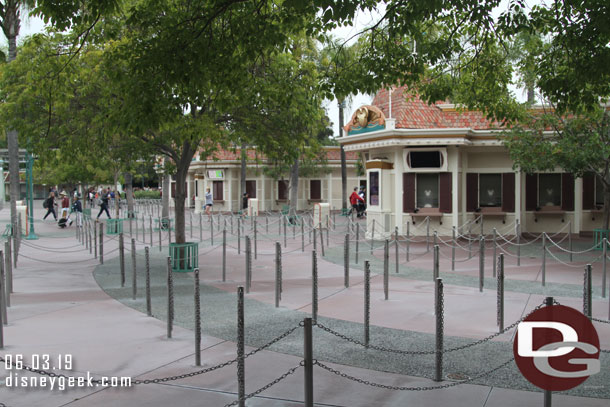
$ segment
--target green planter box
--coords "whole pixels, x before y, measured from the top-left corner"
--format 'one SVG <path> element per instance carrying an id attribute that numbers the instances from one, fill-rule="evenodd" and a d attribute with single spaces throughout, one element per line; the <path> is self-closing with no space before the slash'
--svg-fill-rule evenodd
<path id="1" fill-rule="evenodd" d="M 159 223 L 161 220 L 161 230 L 164 231 L 170 230 L 174 230 L 173 225 L 173 220 L 171 219 L 163 219 L 155 218 L 154 221 L 155 223 L 154 230 L 157 231 L 159 230 Z"/>
<path id="2" fill-rule="evenodd" d="M 108 219 L 106 222 L 106 234 L 109 235 L 117 235 L 123 233 L 123 219 Z"/>
<path id="3" fill-rule="evenodd" d="M 603 239 L 605 238 L 610 241 L 610 230 L 606 229 L 594 229 L 594 242 L 595 250 L 603 250 Z"/>
<path id="4" fill-rule="evenodd" d="M 188 242 L 184 243 L 170 243 L 169 250 L 171 266 L 173 272 L 193 272 L 195 268 L 198 268 L 198 243 L 194 242 Z"/>

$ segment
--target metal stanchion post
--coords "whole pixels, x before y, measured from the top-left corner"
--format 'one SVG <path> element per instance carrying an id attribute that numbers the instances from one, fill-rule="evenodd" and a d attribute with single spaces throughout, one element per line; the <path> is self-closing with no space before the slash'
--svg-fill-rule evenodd
<path id="1" fill-rule="evenodd" d="M 253 222 L 254 228 L 254 258 L 256 261 L 257 257 L 257 220 L 254 220 L 254 224 Z"/>
<path id="2" fill-rule="evenodd" d="M 430 218 L 428 215 L 426 218 L 426 251 L 428 252 L 430 251 L 429 247 L 430 241 Z"/>
<path id="3" fill-rule="evenodd" d="M 199 216 L 199 241 L 203 242 L 203 235 L 202 218 L 202 214 L 200 211 Z M 225 224 L 225 228 L 226 230 L 226 226 Z"/>
<path id="4" fill-rule="evenodd" d="M 433 281 L 436 281 L 437 278 L 439 278 L 440 272 L 439 267 L 440 269 L 440 261 L 439 257 L 440 251 L 440 247 L 436 244 L 433 249 Z"/>
<path id="5" fill-rule="evenodd" d="M 146 307 L 148 316 L 152 316 L 151 290 L 150 273 L 150 251 L 148 245 L 145 249 L 145 261 L 146 283 Z"/>
<path id="6" fill-rule="evenodd" d="M 4 252 L 2 255 L 2 261 L 0 262 L 0 266 L 2 269 L 2 273 L 6 272 L 7 274 L 12 276 L 12 272 L 11 253 L 11 248 L 10 241 L 5 242 Z M 9 289 L 7 292 L 5 300 L 7 305 L 10 306 L 10 293 L 13 292 Z M 6 318 L 4 321 L 6 322 Z"/>
<path id="7" fill-rule="evenodd" d="M 473 239 L 471 237 L 471 224 L 469 224 L 468 229 L 468 251 L 469 249 L 468 259 L 471 259 L 472 257 L 472 243 Z"/>
<path id="8" fill-rule="evenodd" d="M 195 336 L 195 365 L 200 367 L 201 363 L 201 320 L 200 309 L 201 311 L 200 302 L 200 289 L 199 272 L 199 268 L 194 268 L 194 298 Z"/>
<path id="9" fill-rule="evenodd" d="M 318 231 L 320 239 L 320 244 L 321 252 L 322 256 L 325 256 L 324 241 L 323 230 L 322 232 L 321 222 L 319 225 Z"/>
<path id="10" fill-rule="evenodd" d="M 104 226 L 103 228 L 104 224 L 102 223 L 100 224 L 99 237 L 99 254 L 100 264 L 103 264 L 103 238 L 104 232 L 103 234 Z"/>
<path id="11" fill-rule="evenodd" d="M 501 253 L 498 257 L 497 278 L 497 323 L 500 333 L 504 328 L 504 254 Z"/>
<path id="12" fill-rule="evenodd" d="M 316 231 L 317 230 L 313 229 L 313 250 L 317 250 L 317 236 Z"/>
<path id="13" fill-rule="evenodd" d="M 569 261 L 572 262 L 573 260 L 573 255 L 572 236 L 572 223 L 570 220 L 569 225 L 568 237 L 569 257 Z"/>
<path id="14" fill-rule="evenodd" d="M 497 257 L 497 240 L 496 242 L 497 231 L 495 227 L 494 227 L 492 231 L 492 251 L 493 249 L 492 256 L 492 264 L 493 268 L 492 271 L 492 275 L 495 279 L 496 275 L 496 264 L 495 260 Z"/>
<path id="15" fill-rule="evenodd" d="M 149 216 L 149 233 L 150 243 L 150 247 L 153 247 L 153 233 L 152 220 L 152 216 Z"/>
<path id="16" fill-rule="evenodd" d="M 484 283 L 484 276 L 485 254 L 485 237 L 481 234 L 479 241 L 479 291 L 481 292 L 483 291 Z"/>
<path id="17" fill-rule="evenodd" d="M 406 262 L 409 262 L 410 253 L 410 223 L 408 220 L 407 225 L 406 244 Z"/>
<path id="18" fill-rule="evenodd" d="M 546 234 L 544 231 L 542 234 L 542 269 L 541 274 L 542 286 L 545 286 L 546 280 Z"/>
<path id="19" fill-rule="evenodd" d="M 602 243 L 603 246 L 602 251 L 602 297 L 605 298 L 606 296 L 607 273 L 607 252 L 608 242 L 607 238 L 603 238 Z"/>
<path id="20" fill-rule="evenodd" d="M 238 255 L 241 254 L 241 218 L 238 217 L 237 220 L 237 239 Z"/>
<path id="21" fill-rule="evenodd" d="M 592 318 L 592 264 L 586 264 L 585 269 L 584 275 L 583 298 L 583 314 L 590 319 Z"/>
<path id="22" fill-rule="evenodd" d="M 436 357 L 435 364 L 435 374 L 434 381 L 442 381 L 443 361 L 444 318 L 444 308 L 443 287 L 442 278 L 437 278 L 435 281 L 435 315 L 436 319 L 435 340 L 435 352 Z"/>
<path id="23" fill-rule="evenodd" d="M 520 239 L 521 235 L 520 230 L 520 224 L 518 219 L 517 218 L 515 226 L 516 230 L 516 234 L 517 252 L 517 265 L 520 266 L 521 258 L 521 254 L 520 256 L 521 250 Z"/>
<path id="24" fill-rule="evenodd" d="M 305 241 L 304 236 L 304 220 L 305 219 L 301 218 L 301 224 L 300 222 L 301 230 L 301 244 L 302 252 L 304 252 L 305 243 L 303 242 Z"/>
<path id="25" fill-rule="evenodd" d="M 384 276 L 384 296 L 385 300 L 388 300 L 389 296 L 389 241 L 387 238 L 384 242 L 383 268 Z"/>
<path id="26" fill-rule="evenodd" d="M 284 244 L 284 248 L 288 247 L 287 246 L 287 218 L 285 215 L 283 218 L 283 230 Z"/>
<path id="27" fill-rule="evenodd" d="M 245 407 L 245 329 L 244 306 L 244 287 L 238 287 L 238 300 L 237 331 L 237 368 L 238 390 L 238 395 L 239 407 Z"/>
<path id="28" fill-rule="evenodd" d="M 223 229 L 223 239 L 222 260 L 222 281 L 225 282 L 226 280 L 226 253 L 227 239 L 226 237 L 227 233 L 226 229 L 227 228 Z"/>
<path id="29" fill-rule="evenodd" d="M 451 266 L 451 270 L 454 271 L 455 271 L 455 259 L 456 239 L 456 228 L 454 225 L 452 228 L 452 252 L 451 257 L 452 255 Z"/>
<path id="30" fill-rule="evenodd" d="M 349 234 L 345 234 L 344 251 L 344 285 L 347 289 L 349 286 L 349 244 L 350 246 L 349 238 Z"/>
<path id="31" fill-rule="evenodd" d="M 358 264 L 359 250 L 359 241 L 360 225 L 358 224 L 356 224 L 356 239 L 355 244 L 356 242 L 355 251 L 355 263 Z"/>
<path id="32" fill-rule="evenodd" d="M 398 227 L 395 227 L 395 273 L 399 273 L 399 250 L 398 231 Z"/>
<path id="33" fill-rule="evenodd" d="M 250 244 L 250 238 L 249 236 L 245 236 L 245 256 L 246 278 L 246 293 L 250 293 L 251 283 L 251 258 L 250 254 L 251 249 Z"/>
<path id="34" fill-rule="evenodd" d="M 6 279 L 5 273 L 6 267 L 0 267 L 0 316 L 1 314 L 2 325 L 8 325 L 7 301 L 7 297 L 6 292 L 7 292 L 6 285 Z M 10 259 L 9 262 L 10 264 Z"/>
<path id="35" fill-rule="evenodd" d="M 210 216 L 210 243 L 212 247 L 214 244 L 214 221 L 212 216 Z"/>
<path id="36" fill-rule="evenodd" d="M 549 390 L 544 390 L 544 407 L 551 407 L 552 405 L 552 392 Z M 548 307 L 553 306 L 554 301 L 553 297 L 547 297 L 545 300 L 545 305 Z"/>
<path id="37" fill-rule="evenodd" d="M 167 259 L 167 338 L 172 338 L 174 305 L 173 300 L 173 278 L 171 262 L 171 257 L 168 256 Z"/>
<path id="38" fill-rule="evenodd" d="M 97 220 L 93 223 L 94 229 L 93 233 L 94 239 L 94 258 L 96 258 L 97 260 L 98 254 L 98 246 L 97 241 L 98 243 L 97 234 L 97 228 L 98 222 Z"/>
<path id="39" fill-rule="evenodd" d="M 281 288 L 280 290 L 281 284 L 281 246 L 279 242 L 276 242 L 275 245 L 275 308 L 279 307 L 280 302 L 281 298 Z"/>
<path id="40" fill-rule="evenodd" d="M 312 323 L 312 318 L 305 318 L 304 323 L 304 400 L 305 407 L 314 407 L 313 371 L 314 364 L 313 357 L 313 346 Z"/>
<path id="41" fill-rule="evenodd" d="M 364 343 L 366 348 L 368 348 L 370 340 L 370 264 L 368 260 L 365 260 L 364 265 Z"/>
<path id="42" fill-rule="evenodd" d="M 438 237 L 438 233 L 435 229 L 433 232 L 433 247 L 437 245 Z"/>
<path id="43" fill-rule="evenodd" d="M 123 234 L 122 232 L 119 236 L 119 251 L 120 273 L 120 277 L 121 287 L 124 287 L 125 283 L 125 267 L 124 246 L 124 239 Z"/>
<path id="44" fill-rule="evenodd" d="M 317 255 L 315 249 L 312 253 L 312 319 L 317 321 L 318 309 L 318 278 Z"/>
<path id="45" fill-rule="evenodd" d="M 375 219 L 373 219 L 372 224 L 371 236 L 370 247 L 370 252 L 371 256 L 373 254 L 374 246 L 375 225 Z"/>
<path id="46" fill-rule="evenodd" d="M 131 246 L 132 268 L 132 299 L 135 300 L 137 295 L 137 275 L 136 252 L 136 243 L 135 239 L 131 238 Z"/>

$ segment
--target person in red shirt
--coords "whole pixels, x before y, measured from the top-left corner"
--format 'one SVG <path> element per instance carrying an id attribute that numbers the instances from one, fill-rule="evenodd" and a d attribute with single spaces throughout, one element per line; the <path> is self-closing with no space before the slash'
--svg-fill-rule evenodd
<path id="1" fill-rule="evenodd" d="M 358 213 L 358 217 L 360 217 L 360 215 L 358 211 L 358 205 L 359 201 L 364 202 L 363 198 L 359 196 L 357 187 L 355 187 L 352 193 L 349 198 L 350 202 L 352 206 L 348 215 L 351 215 L 352 212 L 355 211 Z"/>
<path id="2" fill-rule="evenodd" d="M 60 217 L 65 218 L 67 218 L 69 213 L 70 205 L 70 200 L 67 196 L 64 190 L 60 193 L 61 201 L 61 213 Z"/>

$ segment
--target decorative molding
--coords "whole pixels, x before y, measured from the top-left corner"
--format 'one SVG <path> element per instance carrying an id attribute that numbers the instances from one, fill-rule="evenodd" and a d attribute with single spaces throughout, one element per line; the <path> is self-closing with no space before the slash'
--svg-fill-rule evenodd
<path id="1" fill-rule="evenodd" d="M 374 161 L 370 161 L 366 162 L 365 166 L 367 170 L 372 169 L 392 170 L 394 167 L 393 163 L 384 161 L 376 160 L 372 160 Z"/>

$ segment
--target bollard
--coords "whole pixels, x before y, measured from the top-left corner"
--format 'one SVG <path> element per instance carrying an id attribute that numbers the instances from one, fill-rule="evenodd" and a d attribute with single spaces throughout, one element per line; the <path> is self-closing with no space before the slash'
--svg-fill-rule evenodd
<path id="1" fill-rule="evenodd" d="M 13 263 L 13 268 L 17 269 L 18 256 L 19 252 L 20 246 L 19 236 L 14 236 L 12 237 L 13 243 L 12 247 Z"/>
<path id="2" fill-rule="evenodd" d="M 370 264 L 368 260 L 365 260 L 364 267 L 364 343 L 366 348 L 368 348 L 370 340 Z"/>
<path id="3" fill-rule="evenodd" d="M 570 263 L 571 263 L 573 259 L 572 254 L 572 221 L 569 222 L 571 223 L 567 226 L 569 227 L 568 232 L 568 249 L 570 252 Z"/>
<path id="4" fill-rule="evenodd" d="M 467 236 L 468 242 L 468 251 L 469 249 L 468 259 L 471 259 L 472 257 L 472 240 L 474 239 L 471 239 L 471 226 L 469 223 L 468 230 L 468 238 Z"/>
<path id="5" fill-rule="evenodd" d="M 94 227 L 93 235 L 94 237 L 94 258 L 96 258 L 97 260 L 98 254 L 98 247 L 97 228 L 98 222 L 97 220 L 93 223 Z"/>
<path id="6" fill-rule="evenodd" d="M 551 407 L 552 405 L 552 392 L 548 390 L 544 390 L 544 407 Z M 553 297 L 546 297 L 545 301 L 545 305 L 548 307 L 553 306 L 554 301 Z"/>
<path id="7" fill-rule="evenodd" d="M 312 253 L 312 318 L 314 321 L 317 320 L 318 308 L 318 276 L 317 257 L 315 249 Z"/>
<path id="8" fill-rule="evenodd" d="M 193 236 L 193 228 L 192 215 L 192 211 L 189 211 L 189 221 L 190 237 L 192 240 Z"/>
<path id="9" fill-rule="evenodd" d="M 99 254 L 100 264 L 103 264 L 103 224 L 104 223 L 100 224 L 99 237 Z"/>
<path id="10" fill-rule="evenodd" d="M 497 323 L 500 333 L 504 328 L 504 254 L 501 253 L 498 257 L 497 272 Z"/>
<path id="11" fill-rule="evenodd" d="M 426 218 L 426 251 L 428 252 L 430 251 L 429 247 L 430 241 L 430 218 L 428 215 Z"/>
<path id="12" fill-rule="evenodd" d="M 435 281 L 435 307 L 436 327 L 435 331 L 436 337 L 436 343 L 435 354 L 436 358 L 435 369 L 435 375 L 434 380 L 438 382 L 442 381 L 443 359 L 443 354 L 444 318 L 444 308 L 443 287 L 442 278 L 437 278 Z"/>
<path id="13" fill-rule="evenodd" d="M 225 282 L 226 280 L 226 252 L 227 240 L 226 236 L 227 232 L 225 227 L 225 229 L 223 229 L 223 239 L 222 260 L 222 281 Z"/>
<path id="14" fill-rule="evenodd" d="M 7 242 L 5 242 L 4 252 L 2 255 L 2 259 L 0 262 L 0 267 L 3 273 L 5 272 L 11 276 L 8 280 L 12 279 L 12 273 L 11 254 L 11 249 L 10 240 L 7 239 Z M 11 288 L 12 286 L 12 282 L 10 287 L 6 287 L 9 289 L 6 291 L 6 295 L 5 299 L 7 306 L 10 306 L 10 293 L 12 292 Z M 7 286 L 9 283 L 7 281 Z"/>
<path id="15" fill-rule="evenodd" d="M 276 242 L 275 245 L 275 308 L 279 307 L 279 305 L 281 298 L 281 288 L 280 290 L 281 284 L 281 246 L 279 242 Z"/>
<path id="16" fill-rule="evenodd" d="M 254 258 L 256 261 L 257 257 L 257 220 L 254 220 Z"/>
<path id="17" fill-rule="evenodd" d="M 607 252 L 608 242 L 607 238 L 603 238 L 602 242 L 603 246 L 602 253 L 602 297 L 606 299 L 606 292 L 607 270 Z"/>
<path id="18" fill-rule="evenodd" d="M 496 263 L 493 259 L 497 259 L 497 240 L 496 242 L 497 231 L 495 227 L 494 227 L 492 231 L 492 251 L 493 249 L 492 256 L 492 267 L 493 265 L 492 272 L 492 277 L 496 278 L 496 274 L 497 270 L 496 267 Z"/>
<path id="19" fill-rule="evenodd" d="M 454 271 L 455 271 L 455 258 L 456 238 L 456 228 L 454 225 L 452 228 L 452 252 L 451 257 L 452 255 L 451 266 L 451 270 Z"/>
<path id="20" fill-rule="evenodd" d="M 546 278 L 546 234 L 544 231 L 542 234 L 542 263 L 541 274 L 542 286 L 545 286 Z"/>
<path id="21" fill-rule="evenodd" d="M 283 218 L 283 228 L 284 244 L 284 248 L 288 247 L 287 246 L 287 218 L 285 215 Z"/>
<path id="22" fill-rule="evenodd" d="M 437 245 L 438 237 L 438 233 L 435 229 L 435 231 L 433 231 L 433 247 Z"/>
<path id="23" fill-rule="evenodd" d="M 312 327 L 313 323 L 311 318 L 305 318 L 304 323 L 304 359 L 303 363 L 304 369 L 304 403 L 305 407 L 313 407 L 314 405 L 313 373 L 314 362 L 313 355 L 313 342 Z"/>
<path id="24" fill-rule="evenodd" d="M 158 228 L 159 248 L 160 253 L 162 250 L 162 224 L 160 216 L 158 219 Z"/>
<path id="25" fill-rule="evenodd" d="M 212 216 L 210 216 L 210 243 L 212 247 L 214 244 L 214 221 Z"/>
<path id="26" fill-rule="evenodd" d="M 345 234 L 344 251 L 344 285 L 347 289 L 349 286 L 349 244 L 350 246 L 349 238 L 349 234 Z"/>
<path id="27" fill-rule="evenodd" d="M 410 222 L 407 222 L 407 226 L 406 243 L 406 262 L 410 262 L 409 261 L 410 253 L 409 255 L 410 249 Z"/>
<path id="28" fill-rule="evenodd" d="M 132 299 L 135 300 L 137 295 L 137 274 L 136 253 L 136 241 L 132 237 L 131 241 L 131 245 L 132 265 Z"/>
<path id="29" fill-rule="evenodd" d="M 146 284 L 146 307 L 148 316 L 152 316 L 151 290 L 150 273 L 150 257 L 149 248 L 148 245 L 145 249 L 145 262 Z"/>
<path id="30" fill-rule="evenodd" d="M 167 339 L 172 338 L 173 320 L 174 313 L 173 306 L 174 308 L 173 297 L 173 278 L 171 264 L 171 257 L 168 256 L 167 259 Z"/>
<path id="31" fill-rule="evenodd" d="M 305 243 L 304 242 L 304 220 L 305 219 L 301 218 L 301 244 L 302 252 L 304 252 Z"/>
<path id="32" fill-rule="evenodd" d="M 200 289 L 199 272 L 199 268 L 194 268 L 194 297 L 195 337 L 195 365 L 200 367 L 201 363 L 201 317 L 200 313 L 201 309 L 200 304 Z"/>
<path id="33" fill-rule="evenodd" d="M 320 244 L 321 252 L 322 256 L 325 256 L 324 243 L 323 230 L 322 232 L 321 222 L 319 225 L 318 231 L 320 239 Z"/>
<path id="34" fill-rule="evenodd" d="M 330 246 L 329 236 L 330 226 L 327 225 L 326 232 L 326 237 L 327 241 L 326 244 L 327 247 L 331 247 Z"/>
<path id="35" fill-rule="evenodd" d="M 399 250 L 398 231 L 398 227 L 395 227 L 395 273 L 399 273 Z"/>
<path id="36" fill-rule="evenodd" d="M 384 275 L 384 296 L 385 300 L 388 300 L 389 294 L 389 241 L 387 238 L 384 243 L 383 269 Z"/>
<path id="37" fill-rule="evenodd" d="M 315 229 L 311 229 L 313 230 L 313 250 L 317 250 L 317 237 Z"/>
<path id="38" fill-rule="evenodd" d="M 483 291 L 484 283 L 484 275 L 485 253 L 485 237 L 481 234 L 479 241 L 479 291 L 481 292 Z"/>
<path id="39" fill-rule="evenodd" d="M 150 246 L 153 247 L 153 231 L 152 222 L 152 218 L 153 217 L 149 216 L 149 230 Z"/>
<path id="40" fill-rule="evenodd" d="M 267 234 L 269 233 L 268 226 L 269 226 L 268 215 L 269 214 L 265 213 L 265 226 L 266 230 L 265 228 Z"/>
<path id="41" fill-rule="evenodd" d="M 124 245 L 124 239 L 123 234 L 122 232 L 119 236 L 119 251 L 120 271 L 120 275 L 121 287 L 124 287 L 125 283 L 125 266 Z"/>
<path id="42" fill-rule="evenodd" d="M 521 254 L 520 235 L 520 224 L 518 218 L 516 221 L 515 227 L 516 231 L 517 247 L 517 265 L 520 266 L 521 259 L 520 252 Z"/>
<path id="43" fill-rule="evenodd" d="M 371 235 L 370 248 L 370 252 L 371 256 L 373 254 L 374 244 L 375 226 L 375 219 L 373 219 L 372 226 Z"/>
<path id="44" fill-rule="evenodd" d="M 202 218 L 202 214 L 200 211 L 199 216 L 199 241 L 203 242 L 203 235 Z M 225 228 L 226 230 L 226 226 L 225 224 Z"/>
<path id="45" fill-rule="evenodd" d="M 359 248 L 359 239 L 360 225 L 358 224 L 356 224 L 356 238 L 355 257 L 355 263 L 358 264 Z"/>
<path id="46" fill-rule="evenodd" d="M 238 395 L 239 407 L 245 407 L 245 336 L 244 301 L 244 287 L 238 287 L 237 336 L 237 369 L 238 391 Z"/>
<path id="47" fill-rule="evenodd" d="M 238 251 L 238 255 L 241 254 L 241 218 L 238 218 L 237 221 L 237 241 Z"/>
<path id="48" fill-rule="evenodd" d="M 250 244 L 251 244 L 249 236 L 245 236 L 245 256 L 246 278 L 246 293 L 250 293 L 251 283 L 251 248 Z"/>
<path id="49" fill-rule="evenodd" d="M 585 267 L 584 277 L 583 296 L 583 314 L 591 320 L 592 316 L 592 265 L 588 263 Z"/>
<path id="50" fill-rule="evenodd" d="M 440 258 L 439 260 L 440 249 L 439 245 L 435 245 L 433 249 L 433 281 L 436 281 L 437 277 L 438 279 L 440 275 Z"/>

